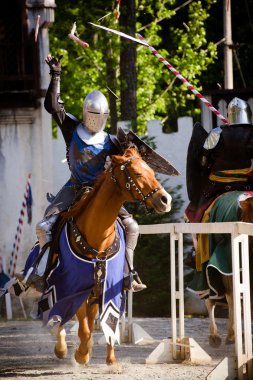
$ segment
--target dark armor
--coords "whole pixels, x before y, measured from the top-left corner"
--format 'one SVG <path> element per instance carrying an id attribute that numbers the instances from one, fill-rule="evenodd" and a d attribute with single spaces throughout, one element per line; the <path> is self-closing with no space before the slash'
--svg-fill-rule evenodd
<path id="1" fill-rule="evenodd" d="M 223 193 L 228 191 L 239 190 L 253 190 L 253 172 L 251 166 L 251 161 L 253 157 L 253 128 L 251 124 L 243 124 L 223 125 L 216 131 L 211 131 L 209 135 L 198 122 L 194 127 L 192 137 L 188 147 L 187 162 L 187 189 L 190 202 L 185 212 L 189 220 L 196 222 L 200 221 L 204 211 L 214 198 Z"/>

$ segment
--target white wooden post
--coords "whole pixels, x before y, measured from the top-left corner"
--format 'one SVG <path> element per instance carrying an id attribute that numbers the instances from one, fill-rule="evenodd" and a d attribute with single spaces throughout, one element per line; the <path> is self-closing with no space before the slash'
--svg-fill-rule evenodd
<path id="1" fill-rule="evenodd" d="M 133 318 L 132 310 L 133 306 L 133 293 L 132 291 L 128 291 L 127 297 L 128 307 L 128 319 L 127 317 L 128 323 L 128 342 L 132 342 L 132 336 Z"/>
<path id="2" fill-rule="evenodd" d="M 170 257 L 171 279 L 171 319 L 172 341 L 172 353 L 173 359 L 177 359 L 177 345 L 176 347 L 177 339 L 177 317 L 176 308 L 177 304 L 176 299 L 177 301 L 176 290 L 176 251 L 175 247 L 176 241 L 176 237 L 175 233 L 171 233 L 170 236 Z"/>
<path id="3" fill-rule="evenodd" d="M 238 379 L 241 380 L 245 379 L 245 372 L 248 380 L 252 380 L 252 347 L 251 320 L 250 297 L 249 265 L 248 242 L 248 236 L 244 234 L 242 235 L 237 235 L 234 231 L 232 235 L 232 254 L 233 276 L 234 313 L 235 323 L 234 322 L 235 336 L 235 351 L 237 359 L 237 367 Z M 243 321 L 241 320 L 243 315 Z M 243 311 L 242 308 L 242 303 L 243 305 Z"/>
<path id="4" fill-rule="evenodd" d="M 178 351 L 180 351 L 180 358 L 183 359 L 184 357 L 184 349 L 182 344 L 182 340 L 184 337 L 184 286 L 183 263 L 183 233 L 178 234 L 174 232 L 170 234 L 170 254 L 171 276 L 171 312 L 172 334 L 172 351 L 173 359 L 178 359 Z M 177 324 L 177 304 L 178 306 L 178 327 Z M 177 255 L 176 252 L 176 243 L 178 240 L 178 244 Z"/>
<path id="5" fill-rule="evenodd" d="M 246 358 L 247 373 L 248 379 L 253 379 L 252 358 L 252 336 L 251 313 L 251 308 L 250 285 L 249 260 L 249 242 L 248 235 L 243 235 L 241 255 L 242 269 L 242 276 L 243 298 L 243 316 L 244 336 L 243 334 L 244 342 L 244 347 Z"/>
<path id="6" fill-rule="evenodd" d="M 179 335 L 180 343 L 185 336 L 184 323 L 184 274 L 183 253 L 183 235 L 181 232 L 178 236 L 178 289 L 179 309 Z M 182 360 L 184 357 L 184 348 L 182 351 L 182 346 L 180 346 L 181 356 Z"/>
<path id="7" fill-rule="evenodd" d="M 236 370 L 239 380 L 249 380 L 253 379 L 252 363 L 252 333 L 251 320 L 250 297 L 249 266 L 248 241 L 248 235 L 253 236 L 253 229 L 251 223 L 236 222 L 227 222 L 225 223 L 181 223 L 140 226 L 140 233 L 145 234 L 167 233 L 170 234 L 171 283 L 171 315 L 172 339 L 164 339 L 150 355 L 146 359 L 146 363 L 152 364 L 157 363 L 166 363 L 173 359 L 178 359 L 176 347 L 179 345 L 182 359 L 183 353 L 183 347 L 187 348 L 192 363 L 199 364 L 210 363 L 211 358 L 197 344 L 192 338 L 186 339 L 184 336 L 184 294 L 183 271 L 183 234 L 204 233 L 208 234 L 215 233 L 231 233 L 233 278 L 234 308 L 235 342 L 235 353 L 237 357 L 237 366 Z M 183 342 L 177 342 L 177 298 L 179 301 L 179 339 L 185 338 Z M 176 270 L 176 241 L 178 241 L 178 289 L 177 291 Z M 216 375 L 220 370 L 217 365 L 215 374 L 210 374 L 207 379 L 214 379 Z M 243 308 L 241 308 L 241 296 L 243 303 Z M 229 366 L 232 360 L 228 360 Z"/>

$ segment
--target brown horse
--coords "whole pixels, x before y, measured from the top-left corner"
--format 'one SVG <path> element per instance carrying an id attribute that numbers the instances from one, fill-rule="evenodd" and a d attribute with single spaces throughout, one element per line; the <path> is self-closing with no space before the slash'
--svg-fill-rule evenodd
<path id="1" fill-rule="evenodd" d="M 77 255 L 81 253 L 80 240 L 85 240 L 91 249 L 87 251 L 86 259 L 92 259 L 95 251 L 96 258 L 102 256 L 107 261 L 106 253 L 115 240 L 116 230 L 116 220 L 120 209 L 125 201 L 140 201 L 157 212 L 162 213 L 170 211 L 171 207 L 171 197 L 164 189 L 156 179 L 153 171 L 141 157 L 135 147 L 129 147 L 122 156 L 118 155 L 112 156 L 110 168 L 103 173 L 101 177 L 90 192 L 85 193 L 77 204 L 64 216 L 66 220 L 71 220 L 73 225 L 75 226 L 74 230 L 70 228 L 68 233 L 69 243 L 73 252 Z M 90 294 L 87 298 L 83 300 L 81 305 L 75 313 L 79 322 L 78 335 L 80 339 L 80 343 L 75 353 L 75 359 L 80 364 L 85 364 L 89 362 L 91 353 L 92 343 L 92 334 L 94 326 L 94 321 L 99 308 L 98 304 L 92 295 L 92 289 L 90 289 Z M 58 358 L 64 358 L 67 354 L 67 345 L 65 339 L 66 335 L 63 324 L 58 329 L 56 335 L 57 339 L 55 347 L 55 353 Z M 113 342 L 109 341 L 107 347 L 106 364 L 112 364 L 116 363 Z M 80 232 L 79 239 L 76 231 Z M 64 272 L 64 268 L 60 271 Z"/>
<path id="2" fill-rule="evenodd" d="M 217 347 L 221 344 L 221 340 L 215 320 L 215 315 L 214 313 L 216 304 L 225 296 L 228 306 L 228 327 L 226 340 L 226 344 L 233 344 L 235 340 L 234 322 L 232 268 L 231 243 L 230 234 L 224 234 L 213 234 L 209 235 L 209 261 L 203 264 L 202 271 L 206 277 L 206 284 L 209 288 L 209 298 L 205 299 L 210 321 L 210 331 L 209 342 L 212 347 Z M 236 191 L 223 194 L 217 198 L 211 209 L 208 222 L 224 222 L 239 221 L 253 223 L 253 193 Z M 249 235 L 249 267 L 250 273 L 253 273 L 253 239 Z M 251 301 L 253 296 L 252 287 L 252 280 L 250 285 L 251 291 Z M 204 250 L 205 245 L 202 245 L 202 254 Z"/>

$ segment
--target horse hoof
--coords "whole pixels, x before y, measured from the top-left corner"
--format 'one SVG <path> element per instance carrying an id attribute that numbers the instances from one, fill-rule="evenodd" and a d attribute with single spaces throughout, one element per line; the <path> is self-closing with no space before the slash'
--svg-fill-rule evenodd
<path id="1" fill-rule="evenodd" d="M 62 359 L 66 358 L 67 356 L 67 351 L 68 353 L 67 348 L 66 346 L 65 350 L 57 350 L 57 349 L 55 346 L 54 352 L 57 358 Z"/>
<path id="2" fill-rule="evenodd" d="M 209 336 L 209 345 L 212 347 L 219 347 L 221 344 L 222 340 L 221 340 L 220 336 L 214 335 L 216 336 Z"/>
<path id="3" fill-rule="evenodd" d="M 106 364 L 109 365 L 114 365 L 118 362 L 117 361 L 115 357 L 113 358 L 106 358 Z"/>
<path id="4" fill-rule="evenodd" d="M 88 364 L 88 363 L 90 359 L 90 356 L 88 351 L 87 354 L 83 355 L 82 353 L 81 355 L 78 349 L 76 349 L 75 354 L 75 359 L 78 364 L 83 365 Z"/>
<path id="5" fill-rule="evenodd" d="M 231 345 L 235 343 L 235 339 L 231 338 L 233 339 L 229 338 L 226 338 L 226 340 L 225 344 L 227 345 Z"/>

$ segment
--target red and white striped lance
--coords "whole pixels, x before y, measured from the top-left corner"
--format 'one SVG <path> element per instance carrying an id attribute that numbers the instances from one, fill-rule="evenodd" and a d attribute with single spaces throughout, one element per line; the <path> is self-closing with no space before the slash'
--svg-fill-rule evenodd
<path id="1" fill-rule="evenodd" d="M 115 19 L 115 23 L 117 23 L 119 19 L 120 15 L 120 4 L 121 0 L 117 0 L 116 11 Z"/>
<path id="2" fill-rule="evenodd" d="M 24 220 L 25 210 L 27 207 L 27 199 L 30 187 L 31 175 L 29 173 L 25 189 L 24 198 L 22 202 L 22 206 L 20 211 L 20 215 L 18 221 L 17 229 L 16 230 L 15 239 L 13 244 L 13 248 L 11 254 L 10 262 L 8 272 L 11 277 L 13 277 L 15 273 L 16 269 L 16 265 L 18 257 L 19 247 L 21 238 L 23 223 L 24 225 Z"/>
<path id="3" fill-rule="evenodd" d="M 151 52 L 177 77 L 184 84 L 209 108 L 212 112 L 226 124 L 228 124 L 228 121 L 207 99 L 188 82 L 172 65 L 161 56 L 155 48 L 148 44 L 148 42 L 139 34 L 137 34 L 138 38 L 144 42 L 146 42 Z"/>

